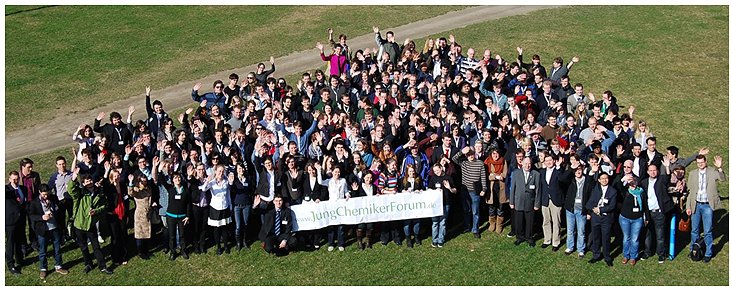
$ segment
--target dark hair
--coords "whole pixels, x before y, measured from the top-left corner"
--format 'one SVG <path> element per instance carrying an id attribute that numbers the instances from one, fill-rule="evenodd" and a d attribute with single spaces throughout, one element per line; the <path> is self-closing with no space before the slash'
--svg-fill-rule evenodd
<path id="1" fill-rule="evenodd" d="M 219 84 L 223 87 L 224 86 L 223 81 L 219 80 L 216 80 L 213 84 L 212 88 L 213 86 L 215 89 L 216 85 L 220 85 Z"/>
<path id="2" fill-rule="evenodd" d="M 21 159 L 19 163 L 20 167 L 24 167 L 25 165 L 29 164 L 33 165 L 34 163 L 31 159 L 27 158 L 22 158 L 24 159 Z"/>
<path id="3" fill-rule="evenodd" d="M 41 183 L 39 186 L 38 190 L 39 192 L 43 192 L 50 193 L 50 187 L 46 184 L 45 183 Z"/>
<path id="4" fill-rule="evenodd" d="M 649 141 L 657 142 L 656 137 L 650 137 L 646 139 L 646 143 L 647 145 Z"/>
<path id="5" fill-rule="evenodd" d="M 152 102 L 154 103 L 152 104 L 153 106 L 158 105 L 162 107 L 163 106 L 161 101 L 160 100 L 156 100 Z"/>
<path id="6" fill-rule="evenodd" d="M 121 115 L 119 114 L 121 113 L 116 112 L 112 112 L 109 117 L 111 122 L 113 118 L 114 119 L 116 118 L 118 119 L 122 119 Z"/>
<path id="7" fill-rule="evenodd" d="M 57 162 L 61 160 L 66 161 L 66 159 L 62 156 L 57 156 L 55 160 Z"/>
<path id="8" fill-rule="evenodd" d="M 679 150 L 679 148 L 673 145 L 666 148 L 666 150 L 668 150 L 672 155 L 677 156 L 678 156 Z"/>
<path id="9" fill-rule="evenodd" d="M 237 79 L 238 81 L 239 77 L 236 73 L 233 73 L 229 75 L 229 78 L 230 80 Z"/>
<path id="10" fill-rule="evenodd" d="M 696 158 L 696 160 L 701 160 L 706 161 L 706 156 L 702 154 L 699 154 Z"/>

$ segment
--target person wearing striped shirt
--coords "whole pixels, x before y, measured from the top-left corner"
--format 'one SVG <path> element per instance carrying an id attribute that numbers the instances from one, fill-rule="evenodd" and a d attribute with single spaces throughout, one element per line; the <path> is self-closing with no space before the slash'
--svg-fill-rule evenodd
<path id="1" fill-rule="evenodd" d="M 480 239 L 480 233 L 478 232 L 479 214 L 480 201 L 486 187 L 486 171 L 482 161 L 476 158 L 474 150 L 470 147 L 465 147 L 451 159 L 460 166 L 462 174 L 462 187 L 461 193 L 463 198 L 464 226 L 466 233 L 468 230 L 468 226 L 470 222 L 472 213 L 472 227 L 469 229 L 473 234 L 475 238 Z M 467 211 L 470 207 L 470 212 Z"/>

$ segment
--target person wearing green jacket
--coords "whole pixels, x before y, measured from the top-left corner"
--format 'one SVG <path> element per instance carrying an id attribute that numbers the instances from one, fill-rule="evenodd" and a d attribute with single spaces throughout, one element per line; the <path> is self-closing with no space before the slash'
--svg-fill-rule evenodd
<path id="1" fill-rule="evenodd" d="M 106 206 L 104 196 L 99 188 L 95 185 L 91 176 L 87 174 L 83 174 L 79 176 L 79 168 L 75 167 L 71 179 L 67 185 L 68 191 L 73 201 L 73 213 L 74 225 L 77 243 L 81 249 L 86 267 L 83 272 L 88 273 L 93 269 L 91 256 L 88 250 L 87 239 L 91 242 L 96 259 L 102 272 L 106 274 L 114 274 L 106 266 L 102 252 L 97 239 L 97 230 L 94 224 L 104 215 Z"/>

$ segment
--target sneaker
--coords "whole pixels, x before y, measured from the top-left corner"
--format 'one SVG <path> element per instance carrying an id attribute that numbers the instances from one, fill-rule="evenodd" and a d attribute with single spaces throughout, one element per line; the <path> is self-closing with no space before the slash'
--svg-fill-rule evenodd
<path id="1" fill-rule="evenodd" d="M 476 239 L 480 239 L 481 237 L 480 233 L 473 233 L 474 238 Z"/>
<path id="2" fill-rule="evenodd" d="M 438 247 L 437 246 L 437 243 L 433 243 L 435 242 L 431 243 L 431 247 L 434 248 Z"/>
<path id="3" fill-rule="evenodd" d="M 641 260 L 645 260 L 649 259 L 649 256 L 645 254 L 641 256 L 640 259 Z"/>
<path id="4" fill-rule="evenodd" d="M 41 270 L 40 273 L 40 278 L 41 280 L 45 280 L 47 274 L 45 270 Z"/>
<path id="5" fill-rule="evenodd" d="M 658 263 L 661 264 L 663 264 L 665 260 L 664 256 L 660 255 L 659 255 L 658 259 Z"/>
<path id="6" fill-rule="evenodd" d="M 340 246 L 338 248 L 339 251 L 343 252 L 345 249 L 344 247 Z"/>
<path id="7" fill-rule="evenodd" d="M 510 232 L 505 236 L 509 238 L 515 237 L 515 233 L 512 231 Z"/>
<path id="8" fill-rule="evenodd" d="M 327 250 L 330 252 L 332 252 L 335 248 L 333 246 L 329 246 Z"/>
<path id="9" fill-rule="evenodd" d="M 62 274 L 60 275 L 65 275 L 69 273 L 69 271 L 65 269 L 61 268 L 58 268 L 54 271 L 57 273 Z"/>
<path id="10" fill-rule="evenodd" d="M 444 246 L 444 244 L 442 243 L 440 243 L 436 246 L 439 248 L 443 248 Z"/>
<path id="11" fill-rule="evenodd" d="M 710 256 L 705 256 L 703 260 L 704 263 L 708 263 L 710 262 L 712 257 Z"/>
<path id="12" fill-rule="evenodd" d="M 114 272 L 106 268 L 102 268 L 104 269 L 101 269 L 101 272 L 106 274 L 108 275 L 112 275 L 113 273 Z"/>
<path id="13" fill-rule="evenodd" d="M 584 258 L 585 254 L 584 252 L 579 252 L 578 255 L 579 258 Z"/>
<path id="14" fill-rule="evenodd" d="M 104 243 L 104 240 L 100 234 L 98 237 L 98 241 L 100 244 Z"/>
<path id="15" fill-rule="evenodd" d="M 567 249 L 564 251 L 565 255 L 570 255 L 574 250 L 567 248 L 569 249 Z"/>

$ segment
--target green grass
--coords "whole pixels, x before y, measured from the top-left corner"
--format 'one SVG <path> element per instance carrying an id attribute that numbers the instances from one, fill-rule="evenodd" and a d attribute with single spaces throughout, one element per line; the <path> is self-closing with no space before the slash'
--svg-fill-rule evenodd
<path id="1" fill-rule="evenodd" d="M 163 88 L 187 80 L 199 78 L 224 70 L 267 61 L 270 55 L 277 57 L 296 51 L 312 48 L 315 42 L 327 40 L 326 28 L 333 27 L 336 35 L 344 33 L 351 37 L 369 33 L 372 25 L 377 23 L 384 27 L 393 27 L 463 8 L 458 6 L 252 6 L 61 6 L 33 10 L 33 6 L 8 6 L 5 13 L 29 10 L 6 17 L 6 131 L 11 132 L 49 121 L 57 114 L 88 111 L 114 100 L 142 93 L 147 85 L 157 88 Z M 27 123 L 22 116 L 35 115 L 33 121 Z"/>
<path id="2" fill-rule="evenodd" d="M 728 53 L 728 8 L 719 6 L 627 7 L 580 6 L 534 12 L 526 16 L 517 16 L 474 25 L 452 31 L 465 49 L 471 46 L 481 51 L 487 46 L 505 58 L 515 59 L 515 46 L 521 45 L 527 55 L 539 53 L 547 66 L 555 55 L 568 59 L 576 53 L 582 59 L 571 72 L 572 82 L 582 82 L 589 91 L 597 93 L 609 89 L 615 93 L 623 106 L 636 105 L 638 118 L 645 119 L 659 139 L 658 149 L 674 144 L 680 147 L 682 156 L 688 156 L 700 146 L 709 146 L 712 155 L 722 155 L 728 168 Z M 300 252 L 281 258 L 267 257 L 261 249 L 220 257 L 211 254 L 170 262 L 159 254 L 151 261 L 131 260 L 129 265 L 117 269 L 111 278 L 98 273 L 83 276 L 80 265 L 74 266 L 69 277 L 50 276 L 47 285 L 521 285 L 729 285 L 729 216 L 728 185 L 725 181 L 720 187 L 724 209 L 715 213 L 715 245 L 724 245 L 710 264 L 693 263 L 685 255 L 688 247 L 673 261 L 658 266 L 654 259 L 640 262 L 634 268 L 620 264 L 618 258 L 613 269 L 601 264 L 589 265 L 583 260 L 539 248 L 513 247 L 512 239 L 485 234 L 488 238 L 476 241 L 467 233 L 449 241 L 444 249 L 431 249 L 428 244 L 414 249 L 398 248 L 392 244 L 361 253 L 351 244 L 344 253 Z M 35 264 L 24 268 L 22 277 L 6 275 L 6 285 L 40 285 Z M 56 152 L 33 157 L 43 177 L 47 180 Z M 79 251 L 74 249 L 63 256 L 67 262 L 79 259 Z M 19 166 L 14 162 L 6 165 Z"/>

